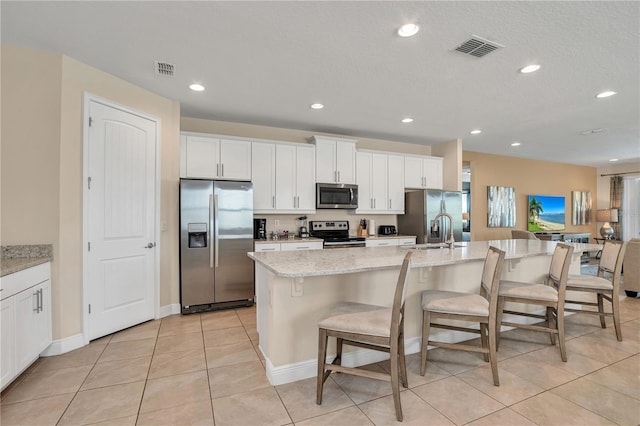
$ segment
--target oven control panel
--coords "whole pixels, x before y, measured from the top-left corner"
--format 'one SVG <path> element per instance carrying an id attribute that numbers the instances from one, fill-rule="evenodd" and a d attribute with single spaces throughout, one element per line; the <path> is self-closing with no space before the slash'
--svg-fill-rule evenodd
<path id="1" fill-rule="evenodd" d="M 310 223 L 312 231 L 349 231 L 349 221 L 311 221 Z"/>

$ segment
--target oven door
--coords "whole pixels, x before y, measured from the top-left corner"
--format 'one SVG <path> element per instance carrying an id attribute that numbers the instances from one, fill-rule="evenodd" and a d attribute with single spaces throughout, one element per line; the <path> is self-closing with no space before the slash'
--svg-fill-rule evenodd
<path id="1" fill-rule="evenodd" d="M 316 208 L 321 209 L 356 209 L 358 206 L 358 190 L 357 185 L 347 184 L 338 184 L 316 183 Z"/>

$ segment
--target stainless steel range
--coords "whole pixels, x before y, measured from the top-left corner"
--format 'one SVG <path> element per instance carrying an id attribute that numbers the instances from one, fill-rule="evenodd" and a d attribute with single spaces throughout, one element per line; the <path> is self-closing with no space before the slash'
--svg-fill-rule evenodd
<path id="1" fill-rule="evenodd" d="M 320 238 L 324 240 L 323 246 L 325 249 L 334 248 L 357 247 L 365 247 L 365 238 L 361 237 L 349 236 L 349 221 L 310 221 L 310 233 L 311 237 Z"/>

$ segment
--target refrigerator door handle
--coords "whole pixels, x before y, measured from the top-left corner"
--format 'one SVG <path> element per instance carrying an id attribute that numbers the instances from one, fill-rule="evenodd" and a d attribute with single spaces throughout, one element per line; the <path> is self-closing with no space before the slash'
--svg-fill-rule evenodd
<path id="1" fill-rule="evenodd" d="M 218 195 L 213 195 L 214 203 L 214 211 L 213 215 L 214 223 L 214 241 L 215 247 L 214 246 L 215 255 L 214 253 L 215 259 L 215 267 L 217 268 L 219 265 L 219 249 L 218 226 Z"/>
<path id="2" fill-rule="evenodd" d="M 214 254 L 213 249 L 213 233 L 214 213 L 213 196 L 211 193 L 209 196 L 209 247 L 210 251 L 209 256 L 210 268 L 214 268 L 213 261 Z"/>

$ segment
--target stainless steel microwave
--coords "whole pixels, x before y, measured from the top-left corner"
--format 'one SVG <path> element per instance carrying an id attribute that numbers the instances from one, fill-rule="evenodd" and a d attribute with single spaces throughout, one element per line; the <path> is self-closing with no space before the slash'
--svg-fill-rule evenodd
<path id="1" fill-rule="evenodd" d="M 316 208 L 321 209 L 356 209 L 358 206 L 358 189 L 357 185 L 347 184 L 316 183 Z"/>

